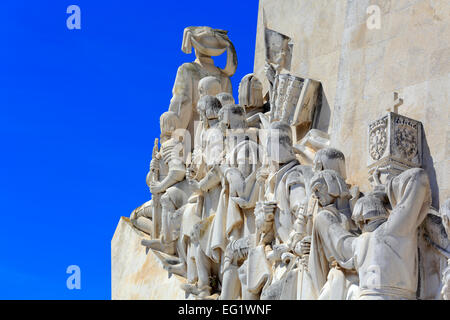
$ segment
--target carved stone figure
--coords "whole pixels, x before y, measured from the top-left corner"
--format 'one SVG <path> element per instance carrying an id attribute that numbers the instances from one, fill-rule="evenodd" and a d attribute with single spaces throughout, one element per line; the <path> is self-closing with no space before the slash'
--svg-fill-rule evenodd
<path id="1" fill-rule="evenodd" d="M 247 291 L 245 280 L 241 281 L 239 277 L 239 268 L 247 259 L 249 250 L 254 247 L 255 240 L 254 236 L 256 232 L 254 210 L 259 194 L 259 189 L 256 184 L 256 173 L 261 165 L 261 151 L 257 143 L 250 140 L 246 140 L 239 143 L 231 152 L 227 158 L 227 165 L 224 169 L 224 174 L 228 190 L 228 202 L 226 215 L 225 228 L 226 236 L 228 240 L 224 255 L 223 280 L 222 286 L 221 299 L 237 299 L 242 296 L 246 300 L 252 298 L 251 294 Z"/>
<path id="2" fill-rule="evenodd" d="M 261 127 L 261 117 L 264 113 L 268 111 L 268 104 L 264 104 L 264 101 L 262 89 L 263 89 L 262 84 L 255 76 L 254 74 L 248 74 L 242 78 L 239 87 L 239 104 L 245 109 L 247 121 L 249 126 L 259 128 Z"/>
<path id="3" fill-rule="evenodd" d="M 160 119 L 161 127 L 161 148 L 159 155 L 152 159 L 150 171 L 147 177 L 150 190 L 154 196 L 153 201 L 154 208 L 156 200 L 161 207 L 161 217 L 153 216 L 153 226 L 155 229 L 157 219 L 159 219 L 161 229 L 153 233 L 153 236 L 161 234 L 160 239 L 156 239 L 144 241 L 143 244 L 153 249 L 166 252 L 174 255 L 176 246 L 175 242 L 177 239 L 173 237 L 173 230 L 180 228 L 172 224 L 172 216 L 176 210 L 182 207 L 186 202 L 188 197 L 187 190 L 187 186 L 184 180 L 186 170 L 185 166 L 184 155 L 185 149 L 183 143 L 180 139 L 185 137 L 180 137 L 175 134 L 178 126 L 178 116 L 173 112 L 168 111 L 163 114 Z M 153 180 L 152 175 L 155 170 L 159 174 L 158 179 Z"/>
<path id="4" fill-rule="evenodd" d="M 273 122 L 268 133 L 265 151 L 270 162 L 258 170 L 257 179 L 261 185 L 260 198 L 255 208 L 256 223 L 257 227 L 256 234 L 256 247 L 250 250 L 247 262 L 241 268 L 240 272 L 243 276 L 247 291 L 255 297 L 261 294 L 261 298 L 268 299 L 280 298 L 281 292 L 278 287 L 285 285 L 285 278 L 274 276 L 273 271 L 286 263 L 282 261 L 281 255 L 289 250 L 289 246 L 280 244 L 288 241 L 294 228 L 295 212 L 304 202 L 304 193 L 296 194 L 301 189 L 295 187 L 297 174 L 296 168 L 299 164 L 295 158 L 292 148 L 291 131 L 287 123 Z"/>
<path id="5" fill-rule="evenodd" d="M 169 108 L 160 118 L 161 133 L 160 140 L 156 139 L 146 181 L 153 198 L 134 210 L 126 224 L 143 232 L 132 232 L 145 247 L 140 248 L 148 254 L 144 259 L 155 259 L 167 272 L 167 276 L 179 279 L 187 299 L 243 299 L 247 300 L 300 299 L 450 299 L 450 199 L 441 205 L 440 212 L 431 206 L 430 180 L 422 165 L 422 143 L 426 145 L 421 122 L 392 112 L 368 124 L 366 152 L 370 185 L 356 185 L 359 162 L 354 158 L 346 164 L 346 155 L 333 145 L 335 131 L 321 132 L 315 126 L 326 127 L 318 108 L 324 96 L 320 82 L 289 73 L 294 45 L 289 37 L 266 27 L 263 14 L 268 94 L 262 91 L 267 84 L 256 78 L 258 70 L 243 77 L 239 86 L 239 105 L 234 100 L 230 79 L 237 67 L 236 53 L 226 31 L 204 27 L 189 27 L 184 30 L 183 51 L 190 54 L 194 47 L 196 60 L 179 67 Z M 223 70 L 215 66 L 211 57 L 220 55 L 227 51 L 227 64 Z"/>
<path id="6" fill-rule="evenodd" d="M 431 202 L 431 196 L 428 178 L 424 170 L 420 169 L 410 169 L 389 181 L 385 188 L 392 210 L 389 216 L 380 199 L 375 196 L 366 196 L 357 201 L 352 217 L 362 230 L 362 234 L 358 237 L 349 232 L 342 226 L 342 222 L 337 215 L 329 211 L 320 211 L 314 221 L 318 239 L 322 243 L 327 259 L 333 257 L 339 266 L 346 269 L 356 268 L 359 278 L 359 299 L 415 299 L 418 281 L 417 230 L 425 217 Z M 326 202 L 326 196 L 319 195 Z"/>
<path id="7" fill-rule="evenodd" d="M 219 172 L 219 167 L 223 159 L 223 138 L 222 133 L 219 127 L 218 119 L 221 108 L 220 102 L 217 98 L 210 96 L 203 96 L 199 102 L 197 107 L 201 116 L 203 127 L 200 145 L 195 144 L 194 153 L 195 160 L 191 165 L 189 169 L 188 182 L 193 191 L 196 202 L 196 206 L 193 210 L 194 214 L 197 214 L 197 223 L 193 225 L 188 233 L 191 235 L 191 242 L 189 248 L 188 258 L 195 262 L 188 265 L 188 271 L 190 282 L 197 282 L 196 285 L 185 286 L 184 289 L 196 294 L 200 298 L 205 298 L 211 295 L 213 289 L 210 282 L 214 267 L 220 262 L 220 257 L 214 255 L 214 249 L 211 245 L 212 230 L 215 212 L 219 204 L 221 189 L 221 182 Z"/>
<path id="8" fill-rule="evenodd" d="M 318 200 L 319 206 L 321 208 L 314 218 L 314 224 L 312 233 L 311 250 L 308 269 L 311 273 L 313 292 L 317 299 L 346 299 L 352 292 L 352 285 L 358 280 L 352 275 L 351 268 L 348 272 L 340 268 L 344 266 L 346 260 L 342 256 L 340 252 L 334 252 L 332 247 L 327 244 L 329 237 L 323 234 L 322 228 L 326 228 L 326 224 L 320 221 L 322 216 L 326 216 L 333 220 L 341 229 L 349 234 L 352 227 L 351 214 L 348 201 L 350 197 L 350 193 L 346 184 L 342 176 L 338 172 L 329 169 L 316 172 L 311 181 L 311 191 Z M 338 290 L 334 288 L 333 281 L 337 281 L 346 285 L 344 287 L 340 286 Z M 337 157 L 337 164 L 343 160 Z M 323 161 L 324 164 L 328 164 L 333 163 L 328 161 Z M 318 159 L 315 163 L 321 163 Z M 325 157 L 317 157 L 323 159 Z"/>
<path id="9" fill-rule="evenodd" d="M 188 129 L 192 137 L 194 132 L 193 122 L 199 119 L 196 110 L 197 102 L 199 98 L 198 84 L 201 79 L 210 76 L 212 76 L 219 80 L 221 88 L 220 92 L 225 92 L 232 93 L 231 83 L 229 78 L 235 73 L 237 66 L 237 59 L 234 47 L 227 35 L 227 31 L 215 29 L 208 27 L 188 27 L 184 31 L 182 50 L 189 55 L 194 47 L 196 58 L 195 62 L 186 63 L 179 67 L 173 89 L 173 97 L 170 103 L 169 110 L 176 113 L 180 118 L 179 128 Z M 215 66 L 212 56 L 217 56 L 222 54 L 227 50 L 227 65 L 223 70 Z"/>

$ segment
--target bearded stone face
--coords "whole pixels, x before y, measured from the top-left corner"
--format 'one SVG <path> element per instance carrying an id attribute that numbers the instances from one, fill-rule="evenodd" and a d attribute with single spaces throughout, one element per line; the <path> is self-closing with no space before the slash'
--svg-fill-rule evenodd
<path id="1" fill-rule="evenodd" d="M 325 207 L 333 203 L 335 199 L 335 198 L 330 195 L 328 191 L 328 188 L 326 182 L 322 179 L 323 180 L 319 181 L 312 186 L 312 190 L 311 190 L 314 197 L 318 200 L 319 204 L 323 207 Z"/>

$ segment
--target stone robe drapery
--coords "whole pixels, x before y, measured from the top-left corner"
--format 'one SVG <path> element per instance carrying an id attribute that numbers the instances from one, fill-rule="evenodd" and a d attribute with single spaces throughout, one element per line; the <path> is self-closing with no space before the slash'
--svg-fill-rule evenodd
<path id="1" fill-rule="evenodd" d="M 318 298 L 321 290 L 327 281 L 331 261 L 336 260 L 340 266 L 350 269 L 353 268 L 351 245 L 347 243 L 354 240 L 355 236 L 348 231 L 348 227 L 347 218 L 344 214 L 339 212 L 334 206 L 330 205 L 320 210 L 314 220 L 314 225 L 312 233 L 311 248 L 308 268 L 313 282 L 312 286 L 314 290 L 313 295 Z"/>
<path id="2" fill-rule="evenodd" d="M 342 227 L 342 221 L 337 214 L 328 208 L 319 212 L 314 222 L 314 227 L 309 268 L 312 274 L 316 292 L 319 292 L 325 283 L 328 272 L 328 262 L 334 260 L 342 267 L 346 269 L 354 268 L 358 271 L 360 288 L 359 299 L 415 299 L 418 285 L 418 228 L 424 219 L 431 203 L 431 193 L 428 177 L 423 169 L 410 169 L 389 181 L 386 187 L 386 192 L 393 208 L 387 220 L 372 232 L 366 232 L 357 237 Z"/>
<path id="3" fill-rule="evenodd" d="M 410 299 L 415 299 L 418 285 L 418 228 L 425 218 L 431 204 L 431 192 L 428 177 L 424 169 L 409 169 L 391 180 L 386 186 L 386 192 L 392 207 L 388 220 L 373 232 L 363 234 L 353 246 L 355 266 L 359 273 L 360 278 L 361 298 L 366 299 L 376 298 L 383 299 L 399 298 Z M 380 283 L 373 287 L 373 272 L 376 272 L 376 267 L 380 269 L 379 278 L 374 279 Z"/>

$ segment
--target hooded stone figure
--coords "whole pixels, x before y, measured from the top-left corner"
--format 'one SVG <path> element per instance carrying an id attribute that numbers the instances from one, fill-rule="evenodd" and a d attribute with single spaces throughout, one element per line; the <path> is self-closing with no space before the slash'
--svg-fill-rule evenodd
<path id="1" fill-rule="evenodd" d="M 388 181 L 383 187 L 392 209 L 389 216 L 376 196 L 367 196 L 358 200 L 354 210 L 354 218 L 362 229 L 362 234 L 357 236 L 347 231 L 338 215 L 329 210 L 321 210 L 315 218 L 313 235 L 323 248 L 323 252 L 314 259 L 309 259 L 316 290 L 320 290 L 326 281 L 325 277 L 328 273 L 328 262 L 332 261 L 340 268 L 357 270 L 359 278 L 359 286 L 358 299 L 373 299 L 377 300 L 400 299 L 416 299 L 418 283 L 418 228 L 425 218 L 431 203 L 431 191 L 428 177 L 424 169 L 414 168 L 406 171 Z"/>
<path id="2" fill-rule="evenodd" d="M 173 96 L 168 110 L 175 112 L 180 118 L 179 128 L 188 130 L 193 138 L 194 121 L 199 120 L 196 108 L 197 102 L 199 98 L 198 85 L 200 80 L 205 77 L 211 76 L 215 77 L 219 80 L 222 92 L 232 93 L 230 77 L 235 73 L 237 66 L 237 60 L 235 48 L 227 35 L 227 31 L 215 29 L 208 27 L 188 27 L 184 31 L 182 51 L 189 55 L 194 47 L 196 58 L 195 62 L 186 63 L 180 66 L 178 70 L 173 89 Z M 218 56 L 224 53 L 227 50 L 227 63 L 225 68 L 221 69 L 215 66 L 212 56 Z"/>

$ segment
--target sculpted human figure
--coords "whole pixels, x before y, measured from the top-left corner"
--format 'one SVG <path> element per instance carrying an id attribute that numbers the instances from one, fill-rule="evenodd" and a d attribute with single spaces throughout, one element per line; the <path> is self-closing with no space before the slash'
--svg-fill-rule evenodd
<path id="1" fill-rule="evenodd" d="M 188 198 L 186 181 L 184 181 L 186 169 L 185 169 L 183 137 L 174 134 L 177 129 L 178 123 L 178 116 L 174 113 L 169 111 L 162 114 L 160 119 L 161 127 L 161 149 L 157 155 L 152 159 L 149 173 L 147 176 L 147 182 L 152 193 L 161 206 L 161 226 L 159 239 L 143 240 L 143 244 L 150 248 L 171 254 L 175 253 L 176 244 L 173 235 L 173 230 L 180 227 L 172 224 L 173 220 L 172 217 L 174 212 L 185 204 Z M 158 172 L 158 179 L 154 180 L 152 175 L 155 171 Z M 153 221 L 154 225 L 157 217 L 153 216 Z"/>
<path id="2" fill-rule="evenodd" d="M 315 156 L 313 167 L 306 165 L 299 165 L 292 169 L 286 180 L 286 188 L 284 193 L 289 195 L 288 202 L 295 218 L 294 225 L 288 240 L 283 246 L 289 248 L 289 252 L 284 253 L 283 256 L 290 261 L 290 272 L 285 274 L 285 283 L 281 297 L 283 299 L 316 299 L 317 295 L 314 291 L 311 276 L 308 268 L 313 222 L 313 215 L 316 210 L 317 202 L 311 194 L 311 185 L 314 172 L 332 169 L 337 169 L 345 175 L 345 158 L 341 151 L 330 148 L 318 150 Z M 340 211 L 346 214 L 346 220 L 350 220 L 350 212 L 347 207 L 347 193 L 338 199 Z M 345 185 L 343 181 L 341 185 Z"/>
<path id="3" fill-rule="evenodd" d="M 231 152 L 227 158 L 227 165 L 222 168 L 225 179 L 225 186 L 228 192 L 228 197 L 226 215 L 221 223 L 225 226 L 225 236 L 227 245 L 225 250 L 223 262 L 223 275 L 222 290 L 220 299 L 236 299 L 242 296 L 243 299 L 251 299 L 252 297 L 241 283 L 239 276 L 239 268 L 247 258 L 249 249 L 254 246 L 256 232 L 254 210 L 259 193 L 259 189 L 256 185 L 256 173 L 261 164 L 260 159 L 260 148 L 256 142 L 249 140 L 245 140 L 238 144 Z"/>
<path id="4" fill-rule="evenodd" d="M 268 163 L 257 171 L 257 178 L 260 189 L 260 195 L 255 208 L 256 226 L 255 247 L 249 251 L 248 259 L 239 270 L 241 281 L 245 286 L 254 299 L 261 295 L 261 299 L 275 299 L 280 297 L 276 282 L 280 280 L 274 273 L 280 265 L 284 263 L 281 256 L 290 250 L 287 244 L 294 229 L 295 214 L 296 208 L 300 207 L 305 200 L 304 193 L 298 178 L 300 166 L 292 150 L 292 137 L 291 128 L 284 122 L 273 122 L 267 134 L 265 149 L 267 156 Z"/>
<path id="5" fill-rule="evenodd" d="M 239 104 L 245 109 L 247 121 L 250 127 L 260 127 L 261 118 L 259 114 L 263 114 L 268 111 L 265 107 L 264 102 L 262 90 L 263 88 L 262 83 L 252 74 L 248 74 L 242 78 L 239 87 Z"/>
<path id="6" fill-rule="evenodd" d="M 184 286 L 184 290 L 194 293 L 200 298 L 204 298 L 208 297 L 213 293 L 210 284 L 210 278 L 217 275 L 217 268 L 220 261 L 220 256 L 216 256 L 211 248 L 211 231 L 213 224 L 215 214 L 218 207 L 221 191 L 220 165 L 223 160 L 223 138 L 222 133 L 219 127 L 218 119 L 221 108 L 221 104 L 217 98 L 210 96 L 204 96 L 199 100 L 197 108 L 202 122 L 202 131 L 200 143 L 195 145 L 193 156 L 194 160 L 188 168 L 188 182 L 193 191 L 193 196 L 196 200 L 196 209 L 194 210 L 198 216 L 198 222 L 192 226 L 192 231 L 184 231 L 187 233 L 195 235 L 189 247 L 188 258 L 195 262 L 188 264 L 189 285 Z M 197 281 L 196 285 L 193 284 Z"/>
<path id="7" fill-rule="evenodd" d="M 224 267 L 223 256 L 229 240 L 236 240 L 236 228 L 241 222 L 237 213 L 229 216 L 229 205 L 230 199 L 229 186 L 224 176 L 224 170 L 230 166 L 226 162 L 225 154 L 232 152 L 232 143 L 234 139 L 229 140 L 229 135 L 240 131 L 241 134 L 245 134 L 244 130 L 246 126 L 243 108 L 234 105 L 228 104 L 221 109 L 219 113 L 219 122 L 218 124 L 219 132 L 216 132 L 220 139 L 216 139 L 213 145 L 222 144 L 217 148 L 206 153 L 216 157 L 220 162 L 216 161 L 211 173 L 214 178 L 215 183 L 217 183 L 216 188 L 220 189 L 217 206 L 214 207 L 215 213 L 211 218 L 208 229 L 209 233 L 205 232 L 209 236 L 203 236 L 205 244 L 204 252 L 214 264 L 219 265 L 219 279 L 223 280 L 223 272 L 222 268 Z M 227 285 L 225 285 L 225 291 L 227 291 Z M 228 282 L 227 278 L 223 281 Z"/>
<path id="8" fill-rule="evenodd" d="M 179 67 L 173 89 L 173 96 L 168 110 L 174 112 L 180 117 L 179 128 L 188 130 L 193 138 L 194 121 L 198 120 L 198 116 L 196 108 L 199 97 L 198 84 L 201 79 L 208 76 L 212 76 L 219 80 L 221 88 L 220 92 L 225 92 L 232 93 L 230 78 L 235 72 L 237 67 L 237 59 L 234 47 L 227 35 L 227 31 L 215 29 L 208 27 L 188 27 L 184 31 L 182 50 L 189 55 L 194 47 L 196 58 L 195 62 L 186 63 Z M 227 63 L 225 68 L 221 69 L 215 66 L 212 56 L 217 56 L 222 54 L 227 50 Z"/>
<path id="9" fill-rule="evenodd" d="M 370 195 L 359 199 L 354 207 L 353 218 L 362 230 L 361 236 L 356 236 L 346 230 L 338 216 L 329 210 L 323 210 L 318 213 L 314 221 L 316 236 L 322 244 L 325 254 L 315 266 L 322 265 L 322 271 L 326 262 L 333 258 L 341 268 L 349 269 L 356 268 L 359 278 L 359 299 L 415 299 L 418 283 L 418 270 L 417 229 L 424 219 L 431 203 L 431 193 L 428 177 L 423 169 L 414 168 L 406 171 L 388 181 L 384 188 L 392 209 L 389 216 L 378 195 Z M 320 192 L 319 198 L 326 199 L 325 192 Z"/>
<path id="10" fill-rule="evenodd" d="M 315 154 L 312 164 L 312 168 L 314 172 L 318 172 L 326 170 L 334 170 L 340 178 L 344 181 L 346 180 L 346 170 L 345 157 L 343 153 L 335 148 L 326 147 L 318 150 Z M 357 230 L 356 226 L 351 218 L 352 201 L 357 201 L 349 198 L 354 195 L 355 199 L 359 194 L 359 189 L 354 187 L 353 190 L 347 190 L 345 194 L 345 197 L 337 199 L 337 205 L 340 211 L 345 214 L 346 222 L 351 230 L 355 231 Z M 307 238 L 302 241 L 306 242 L 310 241 L 312 226 L 312 212 L 314 209 L 310 210 L 307 216 L 303 217 L 309 231 L 309 239 Z M 317 205 L 317 198 L 314 204 Z M 341 179 L 335 181 L 341 182 Z M 350 186 L 346 183 L 348 189 Z M 309 199 L 313 201 L 315 199 Z"/>
<path id="11" fill-rule="evenodd" d="M 317 199 L 319 207 L 317 215 L 313 219 L 313 226 L 311 238 L 311 246 L 308 264 L 308 268 L 312 281 L 312 297 L 319 299 L 345 299 L 350 288 L 351 284 L 357 283 L 357 277 L 353 276 L 350 272 L 343 272 L 335 261 L 342 261 L 337 256 L 330 252 L 319 232 L 322 226 L 317 217 L 323 215 L 332 216 L 339 226 L 344 230 L 350 234 L 351 226 L 351 215 L 348 202 L 350 195 L 347 185 L 341 175 L 333 170 L 328 169 L 320 171 L 316 171 L 310 183 L 311 187 L 311 192 Z M 336 290 L 330 292 L 329 288 L 334 286 L 330 280 L 338 280 L 346 285 L 341 291 L 340 297 L 336 297 Z M 334 267 L 330 269 L 330 264 Z M 326 287 L 327 281 L 329 281 Z"/>

